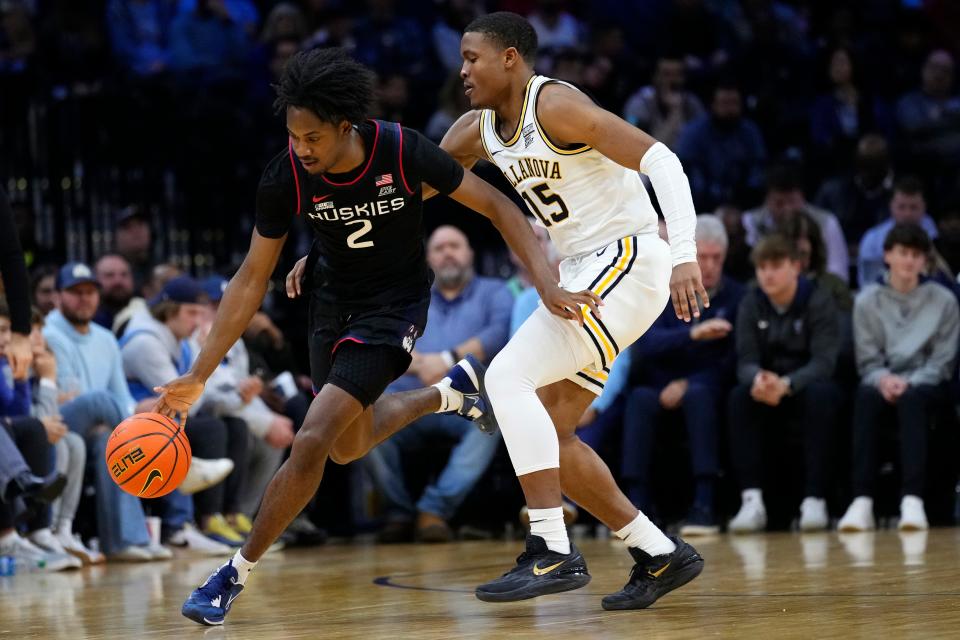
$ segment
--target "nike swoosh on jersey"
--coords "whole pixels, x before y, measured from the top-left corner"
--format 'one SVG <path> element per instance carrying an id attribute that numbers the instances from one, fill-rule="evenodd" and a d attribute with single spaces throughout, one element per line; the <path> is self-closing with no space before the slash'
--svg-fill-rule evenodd
<path id="1" fill-rule="evenodd" d="M 328 194 L 328 195 L 322 197 L 318 197 L 314 196 L 312 198 L 313 203 L 318 203 L 323 201 L 329 198 L 332 194 Z"/>
<path id="2" fill-rule="evenodd" d="M 542 568 L 535 564 L 533 570 L 534 575 L 539 576 L 545 575 L 551 572 L 566 562 L 562 561 L 548 567 Z"/>

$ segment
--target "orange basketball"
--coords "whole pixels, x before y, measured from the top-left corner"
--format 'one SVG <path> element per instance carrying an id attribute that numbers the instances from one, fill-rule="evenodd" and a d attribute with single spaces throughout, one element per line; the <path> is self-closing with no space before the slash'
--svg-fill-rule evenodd
<path id="1" fill-rule="evenodd" d="M 106 463 L 113 479 L 124 491 L 138 497 L 151 498 L 166 495 L 178 487 L 185 477 L 190 466 L 192 454 L 189 443 L 181 427 L 169 418 L 157 413 L 140 413 L 127 418 L 116 427 L 108 440 L 106 448 Z"/>

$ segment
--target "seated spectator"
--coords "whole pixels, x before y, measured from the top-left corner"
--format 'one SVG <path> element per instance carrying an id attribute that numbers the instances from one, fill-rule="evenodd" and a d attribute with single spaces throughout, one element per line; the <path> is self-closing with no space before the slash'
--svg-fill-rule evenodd
<path id="1" fill-rule="evenodd" d="M 960 160 L 960 98 L 953 93 L 955 69 L 954 57 L 947 50 L 939 49 L 930 53 L 923 66 L 921 88 L 903 96 L 897 104 L 897 116 L 898 124 L 907 137 L 912 154 L 931 157 L 955 167 Z"/>
<path id="2" fill-rule="evenodd" d="M 63 418 L 60 411 L 60 397 L 57 381 L 56 358 L 48 348 L 42 333 L 44 322 L 43 316 L 34 309 L 30 338 L 33 354 L 33 370 L 35 374 L 35 383 L 32 388 L 32 414 L 41 421 L 55 450 L 57 470 L 68 479 L 62 495 L 53 502 L 51 528 L 32 533 L 31 539 L 36 545 L 48 551 L 68 553 L 80 559 L 84 565 L 103 563 L 105 559 L 103 554 L 86 546 L 78 534 L 73 533 L 73 525 L 80 501 L 88 459 L 85 441 Z M 81 406 L 87 399 L 81 398 L 75 402 Z"/>
<path id="3" fill-rule="evenodd" d="M 947 383 L 953 375 L 960 329 L 960 312 L 956 298 L 945 287 L 921 277 L 932 242 L 920 226 L 912 224 L 896 224 L 884 239 L 884 259 L 890 270 L 883 282 L 868 285 L 857 297 L 854 312 L 854 326 L 857 363 L 861 379 L 854 407 L 853 438 L 854 499 L 839 524 L 840 531 L 874 530 L 873 500 L 879 463 L 878 446 L 885 418 L 894 418 L 900 443 L 901 495 L 899 529 L 904 530 L 921 530 L 929 528 L 923 500 L 927 455 L 927 437 L 931 419 L 947 395 Z"/>
<path id="4" fill-rule="evenodd" d="M 0 428 L 12 440 L 28 466 L 29 473 L 42 478 L 53 473 L 53 446 L 63 435 L 65 429 L 49 430 L 37 419 L 30 417 L 30 395 L 29 384 L 26 378 L 16 379 L 5 356 L 0 355 Z M 81 561 L 67 554 L 54 539 L 52 548 L 45 548 L 52 536 L 50 529 L 50 511 L 46 508 L 33 508 L 24 526 L 28 533 L 26 540 L 14 529 L 15 504 L 0 501 L 0 554 L 12 556 L 18 560 L 34 567 L 55 571 L 83 566 Z M 0 296 L 0 354 L 6 349 L 11 338 L 11 325 L 10 312 L 5 299 Z M 6 453 L 0 445 L 0 456 L 5 454 L 6 464 L 16 463 L 17 456 L 13 453 Z"/>
<path id="5" fill-rule="evenodd" d="M 682 536 L 715 533 L 720 530 L 715 514 L 715 492 L 719 472 L 718 439 L 721 402 L 734 368 L 734 330 L 737 310 L 744 293 L 744 286 L 722 274 L 728 240 L 723 223 L 714 214 L 698 215 L 696 234 L 698 261 L 711 304 L 690 325 L 677 318 L 672 302 L 668 303 L 660 317 L 631 349 L 634 363 L 631 379 L 637 386 L 629 390 L 624 419 L 621 476 L 631 501 L 645 513 L 655 513 L 651 492 L 650 471 L 655 436 L 665 413 L 680 410 L 689 434 L 692 467 L 695 483 L 694 500 L 681 531 Z"/>
<path id="6" fill-rule="evenodd" d="M 161 263 L 149 269 L 148 278 L 144 283 L 141 290 L 141 295 L 133 297 L 126 306 L 115 315 L 111 329 L 117 337 L 122 337 L 131 318 L 136 314 L 150 312 L 146 301 L 158 296 L 166 283 L 182 274 L 180 268 L 171 263 Z"/>
<path id="7" fill-rule="evenodd" d="M 356 43 L 355 58 L 383 75 L 398 74 L 411 78 L 416 78 L 428 70 L 427 61 L 431 59 L 427 54 L 428 40 L 422 26 L 415 19 L 398 14 L 396 0 L 367 0 L 365 11 L 357 22 L 353 31 Z"/>
<path id="8" fill-rule="evenodd" d="M 919 224 L 932 241 L 938 237 L 938 229 L 933 220 L 927 215 L 922 183 L 916 177 L 906 176 L 896 181 L 889 205 L 889 215 L 886 220 L 870 228 L 864 235 L 860 243 L 858 254 L 858 280 L 860 288 L 879 281 L 884 272 L 884 253 L 883 246 L 886 236 L 896 224 Z"/>
<path id="9" fill-rule="evenodd" d="M 115 59 L 133 75 L 147 77 L 163 72 L 168 68 L 170 59 L 169 40 L 169 32 L 177 10 L 177 3 L 164 0 L 109 0 L 106 9 L 106 20 Z"/>
<path id="10" fill-rule="evenodd" d="M 694 200 L 700 210 L 709 209 L 730 201 L 738 202 L 753 196 L 761 190 L 763 179 L 762 167 L 766 154 L 763 136 L 755 123 L 744 116 L 741 92 L 737 86 L 729 83 L 719 83 L 714 90 L 709 113 L 687 124 L 681 131 L 676 144 L 676 153 L 680 157 L 689 180 Z"/>
<path id="11" fill-rule="evenodd" d="M 91 322 L 99 303 L 99 290 L 92 272 L 85 264 L 69 263 L 60 270 L 57 284 L 61 297 L 61 308 L 48 314 L 43 334 L 57 361 L 57 388 L 73 399 L 61 407 L 61 413 L 70 427 L 85 439 L 89 457 L 99 461 L 104 459 L 107 441 L 114 426 L 135 411 L 135 405 L 124 380 L 118 345 L 112 333 Z M 97 502 L 97 521 L 101 550 L 110 558 L 120 561 L 146 561 L 171 557 L 169 550 L 151 545 L 141 504 L 137 498 L 124 492 L 114 482 L 106 464 L 94 464 Z"/>
<path id="12" fill-rule="evenodd" d="M 153 399 L 155 389 L 189 371 L 193 357 L 188 340 L 195 332 L 204 313 L 205 293 L 198 283 L 187 275 L 167 281 L 159 295 L 149 302 L 150 311 L 133 316 L 119 344 L 124 373 L 132 395 L 136 400 Z M 195 403 L 185 424 L 185 430 L 194 454 L 209 459 L 229 459 L 231 470 L 225 480 L 195 494 L 193 502 L 201 530 L 207 537 L 227 545 L 239 546 L 246 539 L 227 521 L 227 515 L 237 522 L 238 506 L 248 467 L 248 431 L 246 423 L 239 419 L 211 417 L 199 414 L 204 405 L 202 401 Z M 168 537 L 179 531 L 192 517 L 190 506 L 175 490 L 164 518 L 164 526 Z"/>
<path id="13" fill-rule="evenodd" d="M 803 443 L 805 497 L 801 505 L 800 528 L 807 531 L 824 529 L 828 522 L 826 502 L 829 456 L 841 401 L 840 389 L 832 380 L 839 347 L 837 313 L 831 296 L 801 275 L 802 267 L 793 244 L 783 236 L 771 235 L 760 241 L 752 252 L 758 286 L 747 293 L 740 305 L 735 328 L 738 384 L 729 395 L 728 418 L 732 462 L 742 491 L 742 506 L 728 526 L 732 532 L 760 531 L 766 527 L 767 517 L 762 491 L 764 471 L 763 445 L 771 430 L 779 431 L 789 424 L 798 422 Z"/>
<path id="14" fill-rule="evenodd" d="M 885 138 L 876 134 L 867 134 L 861 138 L 857 146 L 854 173 L 830 178 L 822 184 L 815 199 L 817 206 L 835 213 L 848 243 L 851 255 L 855 255 L 857 246 L 864 233 L 873 225 L 883 221 L 888 214 L 894 179 L 891 166 L 889 146 Z"/>
<path id="15" fill-rule="evenodd" d="M 569 48 L 577 48 L 581 46 L 585 38 L 585 31 L 584 27 L 577 18 L 565 9 L 563 0 L 540 0 L 535 3 L 536 7 L 527 19 L 536 31 L 538 45 L 541 50 Z"/>
<path id="16" fill-rule="evenodd" d="M 196 0 L 192 11 L 181 12 L 174 20 L 170 29 L 170 69 L 179 75 L 180 82 L 200 86 L 205 86 L 239 78 L 250 51 L 250 41 L 244 24 L 232 15 L 224 0 Z"/>
<path id="17" fill-rule="evenodd" d="M 821 232 L 826 250 L 827 270 L 846 282 L 849 278 L 849 261 L 847 244 L 837 218 L 830 212 L 817 208 L 806 201 L 798 168 L 785 165 L 770 168 L 767 178 L 767 193 L 763 206 L 744 212 L 743 223 L 747 233 L 747 243 L 754 247 L 761 238 L 775 231 L 776 227 L 787 222 L 802 211 L 807 211 L 815 220 Z"/>
<path id="18" fill-rule="evenodd" d="M 433 46 L 433 53 L 448 74 L 459 75 L 463 60 L 460 54 L 460 40 L 465 29 L 473 20 L 479 16 L 479 8 L 478 3 L 468 0 L 445 0 L 437 3 L 438 9 L 436 18 L 431 29 L 431 38 Z M 430 138 L 430 131 L 429 126 L 425 132 Z"/>
<path id="19" fill-rule="evenodd" d="M 58 308 L 60 303 L 59 292 L 56 286 L 57 267 L 52 265 L 45 265 L 33 270 L 31 283 L 32 287 L 31 291 L 33 304 L 41 313 L 45 315 Z"/>
<path id="20" fill-rule="evenodd" d="M 736 205 L 728 203 L 718 206 L 713 213 L 723 222 L 728 240 L 728 244 L 724 266 L 724 274 L 737 281 L 744 282 L 752 280 L 754 276 L 754 272 L 750 259 L 751 248 L 746 239 L 746 231 L 743 225 L 742 212 Z"/>
<path id="21" fill-rule="evenodd" d="M 251 372 L 251 360 L 244 340 L 239 340 L 228 352 L 222 364 L 215 370 L 207 384 L 208 391 L 202 401 L 201 410 L 222 417 L 227 416 L 241 419 L 247 424 L 249 433 L 248 442 L 249 460 L 246 480 L 238 498 L 236 512 L 227 515 L 228 523 L 241 534 L 247 534 L 252 528 L 251 520 L 270 481 L 283 460 L 285 450 L 293 443 L 294 425 L 290 418 L 271 409 L 261 397 L 265 389 L 264 379 Z M 212 276 L 202 283 L 208 300 L 200 325 L 192 338 L 191 348 L 197 354 L 205 341 L 228 281 L 220 276 Z M 304 401 L 301 405 L 301 423 L 309 404 Z"/>
<path id="22" fill-rule="evenodd" d="M 482 433 L 473 424 L 455 415 L 431 414 L 415 421 L 372 450 L 364 460 L 388 506 L 388 525 L 381 535 L 382 541 L 399 541 L 410 537 L 414 515 L 416 519 L 415 530 L 420 541 L 447 542 L 452 536 L 448 523 L 470 491 L 486 470 L 498 447 L 500 436 Z M 507 342 L 513 299 L 502 280 L 474 275 L 473 252 L 465 235 L 453 226 L 441 226 L 432 233 L 427 244 L 427 260 L 436 277 L 433 288 L 426 331 L 418 341 L 408 372 L 388 387 L 388 393 L 413 390 L 440 381 L 452 365 L 468 353 L 488 363 Z M 441 475 L 428 485 L 415 504 L 404 483 L 402 460 L 410 450 L 421 450 L 430 443 L 457 442 Z"/>
<path id="23" fill-rule="evenodd" d="M 851 51 L 843 47 L 836 47 L 830 50 L 828 72 L 830 84 L 830 91 L 817 97 L 812 106 L 810 116 L 810 134 L 818 159 L 828 166 L 838 166 L 840 160 L 848 158 L 858 138 L 865 132 L 878 130 L 887 134 L 892 133 L 893 118 L 890 108 L 886 103 L 865 93 L 858 85 Z"/>
<path id="24" fill-rule="evenodd" d="M 802 210 L 779 225 L 776 233 L 789 239 L 795 244 L 803 275 L 832 295 L 838 311 L 849 315 L 853 307 L 853 297 L 849 287 L 844 280 L 827 270 L 827 252 L 820 227 L 815 219 L 809 212 Z"/>
<path id="25" fill-rule="evenodd" d="M 262 43 L 268 45 L 284 40 L 291 40 L 298 43 L 303 41 L 307 34 L 307 26 L 306 19 L 302 11 L 295 3 L 287 2 L 280 2 L 271 9 L 264 22 L 259 38 Z"/>
<path id="26" fill-rule="evenodd" d="M 143 209 L 135 205 L 131 205 L 118 211 L 114 219 L 114 249 L 117 254 L 126 259 L 132 270 L 134 282 L 134 290 L 140 292 L 151 275 L 153 266 L 151 260 L 152 244 L 153 240 L 149 217 Z"/>
<path id="27" fill-rule="evenodd" d="M 101 294 L 101 300 L 100 305 L 93 319 L 99 325 L 112 331 L 114 321 L 118 313 L 129 305 L 134 296 L 134 283 L 132 271 L 129 262 L 118 254 L 106 254 L 98 259 L 94 267 L 94 272 L 100 286 Z"/>
<path id="28" fill-rule="evenodd" d="M 623 109 L 623 118 L 670 147 L 674 149 L 683 126 L 705 114 L 705 108 L 695 94 L 685 89 L 685 63 L 681 57 L 663 56 L 657 59 L 652 84 L 642 88 L 629 97 Z"/>

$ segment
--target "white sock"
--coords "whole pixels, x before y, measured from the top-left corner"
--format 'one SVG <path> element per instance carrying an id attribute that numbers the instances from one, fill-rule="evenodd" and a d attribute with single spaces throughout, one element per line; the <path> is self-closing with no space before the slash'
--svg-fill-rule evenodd
<path id="1" fill-rule="evenodd" d="M 257 562 L 250 562 L 243 557 L 239 549 L 229 563 L 238 571 L 238 578 L 237 583 L 243 585 L 252 570 L 256 566 Z"/>
<path id="2" fill-rule="evenodd" d="M 636 518 L 620 530 L 615 532 L 615 535 L 624 541 L 628 547 L 639 548 L 653 557 L 671 553 L 676 549 L 675 543 L 671 540 L 641 512 Z"/>
<path id="3" fill-rule="evenodd" d="M 438 389 L 441 395 L 441 403 L 439 408 L 436 413 L 459 410 L 462 406 L 463 398 L 462 394 L 454 389 L 450 386 L 451 380 L 449 377 L 445 377 L 440 382 L 431 386 Z"/>
<path id="4" fill-rule="evenodd" d="M 14 529 L 3 535 L 0 538 L 0 544 L 12 542 L 15 538 L 19 537 L 15 529 Z"/>
<path id="5" fill-rule="evenodd" d="M 530 520 L 531 534 L 543 538 L 548 548 L 552 551 L 563 554 L 570 554 L 570 545 L 567 535 L 567 531 L 564 523 L 563 508 L 559 507 L 544 509 L 529 509 L 528 512 Z"/>
<path id="6" fill-rule="evenodd" d="M 68 536 L 72 536 L 72 518 L 60 518 L 57 525 L 55 530 L 57 534 L 64 534 Z"/>
<path id="7" fill-rule="evenodd" d="M 742 491 L 742 502 L 745 503 L 755 501 L 759 501 L 762 505 L 763 500 L 762 495 L 762 490 L 758 488 L 750 488 Z"/>

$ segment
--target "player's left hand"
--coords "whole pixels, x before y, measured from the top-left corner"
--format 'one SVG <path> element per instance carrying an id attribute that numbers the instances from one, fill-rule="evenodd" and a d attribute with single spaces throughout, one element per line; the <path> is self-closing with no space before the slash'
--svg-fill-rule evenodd
<path id="1" fill-rule="evenodd" d="M 563 318 L 577 321 L 582 326 L 584 322 L 583 315 L 581 311 L 582 306 L 587 306 L 597 318 L 601 317 L 599 307 L 603 305 L 601 298 L 591 290 L 586 290 L 575 293 L 567 291 L 556 285 L 551 285 L 541 292 L 541 299 L 545 307 L 552 313 Z"/>
<path id="2" fill-rule="evenodd" d="M 678 319 L 682 319 L 686 322 L 690 322 L 692 318 L 700 317 L 700 307 L 697 300 L 697 295 L 705 308 L 709 307 L 709 297 L 703 285 L 701 271 L 697 262 L 693 261 L 676 265 L 673 269 L 670 282 L 671 298 Z"/>
<path id="3" fill-rule="evenodd" d="M 305 269 L 306 262 L 308 256 L 304 256 L 296 262 L 294 266 L 288 274 L 285 281 L 287 296 L 292 299 L 301 295 L 302 291 L 302 280 Z"/>
<path id="4" fill-rule="evenodd" d="M 190 408 L 200 397 L 204 388 L 204 382 L 196 377 L 192 373 L 188 373 L 162 386 L 155 387 L 154 392 L 161 394 L 153 410 L 173 420 L 183 426 Z M 178 413 L 181 419 L 176 418 Z"/>

